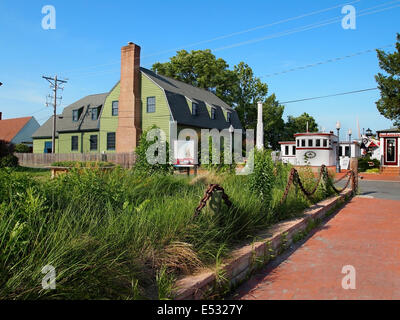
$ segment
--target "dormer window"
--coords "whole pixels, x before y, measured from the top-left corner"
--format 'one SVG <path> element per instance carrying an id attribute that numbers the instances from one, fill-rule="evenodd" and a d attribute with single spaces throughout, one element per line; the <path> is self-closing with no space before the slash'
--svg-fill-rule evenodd
<path id="1" fill-rule="evenodd" d="M 216 109 L 215 108 L 211 108 L 211 119 L 216 119 Z"/>
<path id="2" fill-rule="evenodd" d="M 76 122 L 79 120 L 79 110 L 73 110 L 73 114 L 72 119 L 75 123 Z"/>
<path id="3" fill-rule="evenodd" d="M 227 112 L 227 122 L 231 123 L 231 112 Z"/>
<path id="4" fill-rule="evenodd" d="M 198 111 L 198 104 L 193 102 L 192 105 L 192 115 L 195 116 L 197 115 Z"/>
<path id="5" fill-rule="evenodd" d="M 91 111 L 91 119 L 93 120 L 97 120 L 98 118 L 98 108 L 92 108 Z"/>

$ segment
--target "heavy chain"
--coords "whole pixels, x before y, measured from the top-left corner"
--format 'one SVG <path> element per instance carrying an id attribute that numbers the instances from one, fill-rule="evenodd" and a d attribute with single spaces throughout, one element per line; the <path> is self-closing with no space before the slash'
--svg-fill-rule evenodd
<path id="1" fill-rule="evenodd" d="M 300 189 L 306 197 L 310 199 L 314 195 L 317 190 L 320 183 L 323 177 L 327 184 L 330 184 L 332 188 L 336 193 L 340 193 L 346 189 L 349 185 L 350 181 L 352 181 L 354 187 L 356 188 L 356 176 L 353 171 L 349 171 L 342 177 L 334 182 L 329 179 L 329 174 L 326 166 L 322 164 L 320 171 L 319 177 L 317 182 L 315 186 L 311 192 L 307 191 L 304 186 L 300 178 L 298 171 L 294 168 L 292 168 L 289 177 L 288 182 L 283 195 L 280 203 L 283 204 L 287 197 L 290 191 L 290 187 L 294 184 L 298 185 Z M 346 178 L 347 176 L 348 178 L 346 185 L 341 189 L 335 188 L 334 184 Z"/>
<path id="2" fill-rule="evenodd" d="M 229 199 L 228 195 L 225 193 L 224 188 L 217 184 L 211 184 L 206 190 L 204 195 L 199 204 L 195 210 L 194 217 L 198 216 L 202 209 L 206 206 L 212 195 L 215 191 L 222 191 L 222 198 L 227 206 L 230 207 L 232 206 L 232 202 Z"/>

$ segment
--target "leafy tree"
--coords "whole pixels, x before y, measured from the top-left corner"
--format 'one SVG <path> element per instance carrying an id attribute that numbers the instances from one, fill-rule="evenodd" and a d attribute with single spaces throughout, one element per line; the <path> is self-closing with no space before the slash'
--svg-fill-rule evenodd
<path id="1" fill-rule="evenodd" d="M 396 126 L 400 127 L 400 33 L 397 34 L 396 50 L 392 53 L 386 53 L 381 50 L 377 50 L 380 68 L 388 74 L 386 75 L 379 73 L 375 76 L 381 94 L 381 98 L 376 103 L 378 109 L 383 116 L 393 121 Z"/>
<path id="2" fill-rule="evenodd" d="M 288 120 L 286 124 L 285 125 L 285 132 L 284 136 L 285 140 L 294 140 L 294 139 L 293 135 L 300 132 L 306 132 L 307 128 L 307 122 L 308 124 L 308 131 L 311 132 L 318 132 L 318 125 L 313 117 L 311 116 L 307 113 L 303 113 L 303 114 L 297 117 L 292 116 L 288 116 Z"/>
<path id="3" fill-rule="evenodd" d="M 237 90 L 235 90 L 236 95 L 235 98 L 235 108 L 243 125 L 247 128 L 255 128 L 257 121 L 257 105 L 258 101 L 263 101 L 267 99 L 268 87 L 266 84 L 262 83 L 260 79 L 254 76 L 253 71 L 248 65 L 241 61 L 237 66 L 234 66 L 234 71 L 239 81 Z"/>
<path id="4" fill-rule="evenodd" d="M 15 147 L 15 152 L 18 153 L 30 153 L 31 151 L 31 150 L 27 145 L 23 144 L 17 144 Z"/>
<path id="5" fill-rule="evenodd" d="M 284 107 L 279 104 L 274 94 L 268 97 L 268 86 L 255 76 L 251 67 L 243 62 L 241 62 L 230 71 L 229 66 L 223 59 L 215 57 L 210 50 L 201 50 L 188 52 L 184 50 L 180 50 L 174 57 L 171 57 L 169 62 L 161 63 L 155 63 L 152 68 L 157 73 L 182 81 L 191 85 L 209 90 L 214 93 L 228 104 L 235 108 L 244 128 L 248 128 L 255 129 L 257 121 L 257 101 L 263 101 L 264 115 L 263 114 L 265 143 L 270 144 L 275 149 L 279 147 L 278 142 L 283 133 L 284 127 L 284 122 L 282 118 Z"/>
<path id="6" fill-rule="evenodd" d="M 185 50 L 178 51 L 176 55 L 170 58 L 170 62 L 152 64 L 152 70 L 165 76 L 173 78 L 200 88 L 208 90 L 214 93 L 227 103 L 231 105 L 234 103 L 233 99 L 235 95 L 233 91 L 237 86 L 237 78 L 235 74 L 232 70 L 229 70 L 229 66 L 226 61 L 221 58 L 217 59 L 208 48 L 207 50 L 192 50 L 190 53 Z"/>
<path id="7" fill-rule="evenodd" d="M 285 125 L 283 118 L 284 106 L 280 105 L 276 98 L 274 93 L 264 101 L 263 108 L 263 113 L 264 135 L 264 141 L 266 146 L 271 145 L 272 150 L 277 150 L 280 148 L 279 141 L 283 140 L 284 135 Z"/>

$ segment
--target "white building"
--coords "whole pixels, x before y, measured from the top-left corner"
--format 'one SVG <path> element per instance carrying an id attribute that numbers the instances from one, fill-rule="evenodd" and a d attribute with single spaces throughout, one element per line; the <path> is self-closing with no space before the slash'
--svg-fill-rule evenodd
<path id="1" fill-rule="evenodd" d="M 396 128 L 391 129 L 383 130 L 377 132 L 380 140 L 380 145 L 381 165 L 383 172 L 387 171 L 385 172 L 396 174 L 400 174 L 400 160 L 399 162 L 400 156 L 400 130 Z"/>
<path id="2" fill-rule="evenodd" d="M 281 154 L 282 162 L 300 166 L 307 165 L 318 167 L 322 165 L 331 166 L 336 166 L 338 137 L 332 132 L 329 133 L 320 132 L 316 133 L 299 133 L 294 135 L 296 141 L 286 141 L 280 142 L 281 146 Z M 349 161 L 350 157 L 360 157 L 361 153 L 359 143 L 355 141 L 339 142 L 339 156 L 342 169 L 348 169 Z"/>

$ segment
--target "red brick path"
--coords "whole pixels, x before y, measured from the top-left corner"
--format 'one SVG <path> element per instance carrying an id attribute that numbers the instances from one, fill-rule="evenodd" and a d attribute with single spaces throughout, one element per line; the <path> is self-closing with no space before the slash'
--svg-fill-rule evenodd
<path id="1" fill-rule="evenodd" d="M 244 299 L 386 299 L 400 299 L 400 201 L 377 199 L 369 199 L 356 197 L 281 264 L 273 270 L 265 270 L 254 276 L 238 290 L 239 298 Z M 356 290 L 344 290 L 341 284 L 344 276 L 341 272 L 344 265 L 353 265 L 356 270 Z"/>

